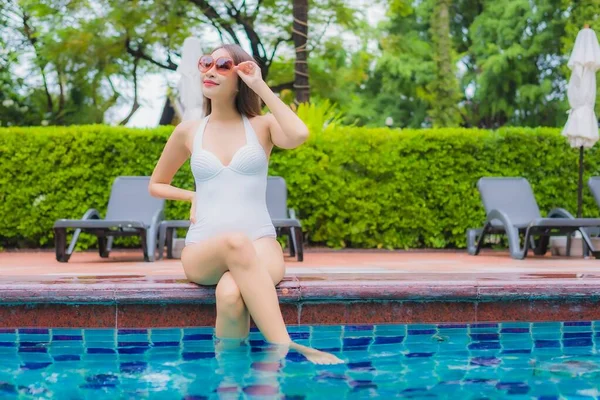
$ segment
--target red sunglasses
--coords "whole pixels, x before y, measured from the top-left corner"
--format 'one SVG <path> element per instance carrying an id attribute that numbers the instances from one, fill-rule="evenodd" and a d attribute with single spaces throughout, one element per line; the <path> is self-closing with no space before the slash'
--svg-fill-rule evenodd
<path id="1" fill-rule="evenodd" d="M 205 73 L 210 70 L 214 66 L 212 65 L 216 66 L 216 71 L 219 73 L 224 75 L 229 73 L 235 65 L 233 59 L 226 57 L 219 57 L 215 60 L 211 55 L 205 55 L 199 58 L 198 64 L 198 68 L 200 72 Z"/>

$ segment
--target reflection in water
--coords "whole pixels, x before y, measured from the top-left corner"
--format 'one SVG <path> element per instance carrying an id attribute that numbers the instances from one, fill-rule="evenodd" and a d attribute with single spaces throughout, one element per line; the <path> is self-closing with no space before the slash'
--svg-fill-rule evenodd
<path id="1" fill-rule="evenodd" d="M 269 344 L 259 348 L 260 351 L 253 352 L 248 340 L 230 339 L 221 339 L 217 338 L 214 342 L 215 348 L 215 356 L 218 366 L 215 372 L 217 384 L 216 391 L 220 400 L 238 399 L 241 393 L 257 396 L 272 396 L 283 394 L 280 387 L 279 380 L 288 350 L 287 346 Z"/>

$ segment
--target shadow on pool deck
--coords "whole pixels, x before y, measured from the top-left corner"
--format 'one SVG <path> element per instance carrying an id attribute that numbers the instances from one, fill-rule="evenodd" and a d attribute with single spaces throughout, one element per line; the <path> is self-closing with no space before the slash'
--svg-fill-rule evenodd
<path id="1" fill-rule="evenodd" d="M 487 252 L 475 258 L 463 252 L 435 251 L 330 251 L 315 250 L 307 252 L 303 264 L 288 257 L 286 278 L 277 286 L 285 320 L 289 324 L 307 324 L 441 322 L 576 320 L 600 319 L 600 260 L 579 258 L 533 257 L 526 260 L 513 260 L 505 253 Z M 51 251 L 0 253 L 0 327 L 120 327 L 201 326 L 214 324 L 214 288 L 199 286 L 186 280 L 179 260 L 166 260 L 149 263 L 143 262 L 140 251 L 116 251 L 107 259 L 101 259 L 96 252 L 75 253 L 69 263 L 57 263 Z"/>

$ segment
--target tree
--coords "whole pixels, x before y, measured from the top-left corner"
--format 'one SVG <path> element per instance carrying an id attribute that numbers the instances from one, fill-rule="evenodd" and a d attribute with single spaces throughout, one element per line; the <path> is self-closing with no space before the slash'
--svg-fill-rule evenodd
<path id="1" fill-rule="evenodd" d="M 529 126 L 559 126 L 563 124 L 566 116 L 565 87 L 566 79 L 560 68 L 564 58 L 560 44 L 565 32 L 565 9 L 562 0 L 536 0 L 532 3 L 528 0 L 494 1 L 489 0 L 484 3 L 483 10 L 473 21 L 468 31 L 472 43 L 468 52 L 476 61 L 477 67 L 464 76 L 464 86 L 473 88 L 465 114 L 469 116 L 469 124 L 489 128 L 495 128 L 506 124 Z"/>
<path id="2" fill-rule="evenodd" d="M 288 0 L 225 1 L 209 0 L 180 0 L 176 1 L 156 0 L 81 0 L 70 2 L 55 0 L 24 0 L 16 4 L 10 0 L 0 0 L 0 14 L 11 23 L 0 25 L 0 35 L 14 51 L 17 59 L 12 61 L 8 74 L 12 75 L 17 65 L 26 60 L 31 67 L 28 78 L 22 81 L 8 79 L 7 84 L 24 99 L 29 99 L 39 107 L 35 120 L 27 123 L 39 123 L 44 119 L 52 124 L 94 123 L 103 121 L 106 110 L 115 105 L 128 103 L 131 107 L 129 114 L 121 123 L 126 123 L 139 106 L 138 95 L 138 83 L 145 73 L 177 70 L 180 44 L 191 34 L 204 38 L 211 32 L 216 34 L 222 42 L 249 44 L 250 51 L 260 65 L 266 80 L 275 56 L 292 50 L 292 3 Z M 317 32 L 333 23 L 344 29 L 352 29 L 355 10 L 340 0 L 310 0 L 311 21 Z M 293 89 L 294 77 L 289 77 L 287 81 L 268 81 L 274 90 Z M 25 123 L 21 110 L 24 104 L 20 102 L 14 109 L 13 123 Z M 219 42 L 206 40 L 206 52 Z M 318 46 L 318 41 L 309 41 L 306 48 Z M 294 67 L 289 64 L 289 71 L 293 73 Z M 293 61 L 293 56 L 281 59 Z"/>
<path id="3" fill-rule="evenodd" d="M 452 0 L 436 0 L 435 4 L 431 17 L 431 23 L 430 32 L 434 51 L 435 73 L 435 79 L 428 85 L 428 89 L 431 93 L 430 106 L 428 113 L 432 120 L 433 127 L 443 127 L 456 126 L 461 122 L 461 118 L 459 110 L 459 103 L 462 97 L 458 90 L 458 84 L 455 65 L 453 46 L 450 34 L 450 22 L 449 7 Z"/>
<path id="4" fill-rule="evenodd" d="M 128 16 L 120 19 L 122 25 L 131 27 L 127 31 L 132 34 L 125 46 L 130 54 L 138 56 L 156 66 L 170 70 L 177 70 L 177 65 L 172 56 L 177 54 L 175 45 L 183 42 L 181 26 L 190 26 L 195 22 L 200 29 L 186 29 L 185 34 L 198 34 L 216 32 L 221 42 L 241 44 L 249 43 L 251 55 L 255 58 L 261 69 L 264 80 L 268 77 L 271 65 L 282 45 L 297 41 L 301 46 L 308 27 L 294 21 L 294 6 L 300 14 L 297 20 L 307 22 L 309 4 L 312 11 L 310 18 L 316 28 L 334 23 L 342 27 L 349 28 L 354 27 L 354 17 L 356 10 L 340 0 L 302 0 L 298 3 L 285 0 L 253 1 L 181 0 L 175 3 L 180 10 L 176 14 L 181 17 L 182 21 L 170 20 L 162 24 L 163 30 L 157 30 L 154 21 L 146 17 L 152 10 L 138 8 L 134 10 L 124 4 L 120 5 L 117 9 L 124 9 L 141 16 L 133 20 Z M 286 82 L 278 82 L 272 87 L 275 92 L 294 87 L 294 79 Z M 174 2 L 163 0 L 150 1 L 152 7 L 161 2 L 168 8 L 173 7 Z M 110 0 L 112 4 L 116 2 L 129 3 L 129 0 Z M 207 51 L 219 43 L 207 43 Z M 293 35 L 294 30 L 299 33 Z"/>
<path id="5" fill-rule="evenodd" d="M 369 71 L 367 80 L 358 92 L 360 97 L 360 106 L 354 108 L 350 116 L 360 124 L 383 126 L 386 119 L 391 116 L 394 126 L 417 128 L 431 125 L 427 115 L 431 96 L 427 90 L 427 86 L 435 77 L 435 64 L 432 57 L 432 47 L 429 35 L 429 25 L 431 10 L 431 1 L 425 1 L 417 3 L 410 0 L 391 0 L 386 14 L 387 18 L 379 27 L 379 38 L 380 56 L 376 58 L 373 68 Z"/>
<path id="6" fill-rule="evenodd" d="M 293 26 L 292 30 L 295 49 L 295 69 L 294 88 L 296 91 L 296 96 L 295 100 L 296 104 L 308 102 L 310 97 L 310 90 L 308 68 L 308 56 L 307 52 L 308 36 L 308 0 L 293 0 Z"/>

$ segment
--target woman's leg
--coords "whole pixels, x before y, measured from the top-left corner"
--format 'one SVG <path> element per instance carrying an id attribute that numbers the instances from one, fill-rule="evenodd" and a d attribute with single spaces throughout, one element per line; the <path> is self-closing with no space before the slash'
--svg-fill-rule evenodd
<path id="1" fill-rule="evenodd" d="M 226 271 L 217 284 L 215 293 L 216 297 L 216 301 L 217 315 L 215 329 L 215 335 L 219 338 L 238 338 L 242 339 L 248 336 L 250 325 L 250 315 L 242 297 L 240 290 L 231 273 Z M 285 273 L 285 265 L 283 261 L 283 252 L 280 257 L 270 257 L 270 254 L 276 254 L 281 250 L 281 246 L 274 239 L 264 238 L 253 242 L 255 250 L 259 258 L 267 269 L 275 287 L 282 280 Z"/>
<path id="2" fill-rule="evenodd" d="M 240 234 L 230 234 L 212 238 L 197 244 L 190 244 L 184 248 L 181 258 L 186 275 L 191 281 L 203 285 L 215 285 L 226 271 L 230 271 L 238 286 L 249 312 L 257 326 L 269 342 L 283 344 L 288 344 L 290 339 L 282 317 L 275 288 L 268 272 L 259 259 L 252 243 L 247 236 Z"/>
<path id="3" fill-rule="evenodd" d="M 286 329 L 280 309 L 275 287 L 267 269 L 264 265 L 270 265 L 273 261 L 283 262 L 282 250 L 277 243 L 265 247 L 264 254 L 259 258 L 257 251 L 249 238 L 241 234 L 229 234 L 213 238 L 197 244 L 190 244 L 184 248 L 181 258 L 184 270 L 188 279 L 202 285 L 213 285 L 217 283 L 226 271 L 230 272 L 239 288 L 240 292 L 249 312 L 260 331 L 269 342 L 288 345 L 303 354 L 312 361 L 316 363 L 336 363 L 342 361 L 332 355 L 292 343 Z M 277 252 L 274 245 L 278 246 Z"/>

